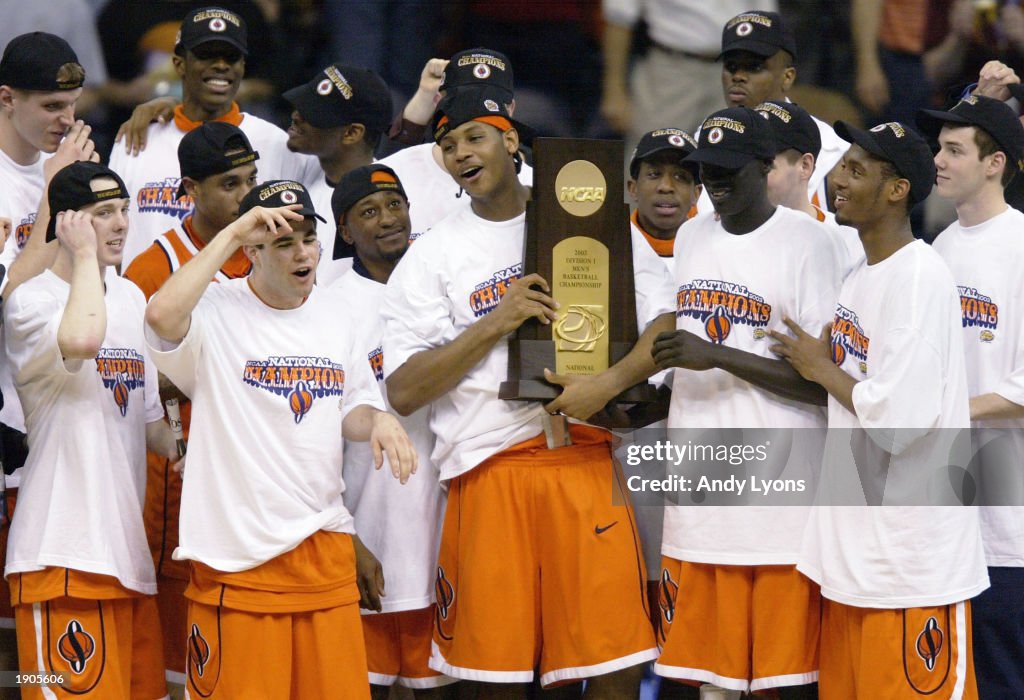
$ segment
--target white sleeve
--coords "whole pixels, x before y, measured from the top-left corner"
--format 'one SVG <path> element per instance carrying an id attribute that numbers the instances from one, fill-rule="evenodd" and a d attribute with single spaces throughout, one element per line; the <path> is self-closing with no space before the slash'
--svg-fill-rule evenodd
<path id="1" fill-rule="evenodd" d="M 387 284 L 381 314 L 385 323 L 384 346 L 385 375 L 389 376 L 416 353 L 441 346 L 454 340 L 459 333 L 454 324 L 451 301 L 446 294 L 444 284 L 438 272 L 439 267 L 425 254 L 427 241 L 421 240 L 411 247 L 393 272 Z"/>
<path id="2" fill-rule="evenodd" d="M 821 225 L 820 237 L 816 238 L 813 244 L 803 251 L 797 278 L 793 283 L 797 286 L 800 306 L 797 310 L 797 318 L 793 319 L 808 333 L 815 337 L 819 337 L 823 328 L 833 320 L 836 306 L 844 274 L 842 249 L 833 238 L 831 232 Z"/>
<path id="3" fill-rule="evenodd" d="M 351 410 L 361 405 L 368 405 L 381 411 L 386 410 L 379 386 L 371 370 L 358 333 L 353 333 L 350 337 L 348 358 L 346 363 L 345 372 L 344 399 L 341 404 L 341 417 L 342 423 Z"/>
<path id="4" fill-rule="evenodd" d="M 11 366 L 11 373 L 19 385 L 38 377 L 55 374 L 75 374 L 83 368 L 84 361 L 76 359 L 66 361 L 62 356 L 57 339 L 58 331 L 66 305 L 51 295 L 38 293 L 34 290 L 22 287 L 5 303 L 4 313 L 6 354 Z"/>
<path id="5" fill-rule="evenodd" d="M 899 454 L 920 436 L 938 425 L 942 408 L 943 388 L 945 381 L 941 354 L 928 337 L 910 326 L 886 332 L 886 343 L 875 349 L 876 340 L 872 339 L 871 355 L 880 359 L 871 377 L 858 383 L 853 389 L 852 397 L 856 415 L 862 427 L 869 431 L 874 441 L 892 454 Z"/>
<path id="6" fill-rule="evenodd" d="M 1013 371 L 999 382 L 992 391 L 1007 400 L 1019 405 L 1024 405 L 1024 324 L 1018 320 L 1018 337 L 1014 339 L 1015 349 L 1013 360 Z M 1024 308 L 1024 270 L 1019 269 L 1015 281 L 1017 288 L 1008 308 L 1013 309 L 1019 309 Z"/>
<path id="7" fill-rule="evenodd" d="M 602 0 L 602 14 L 605 20 L 613 24 L 630 27 L 636 23 L 640 16 L 641 12 L 641 4 L 640 0 Z"/>
<path id="8" fill-rule="evenodd" d="M 173 343 L 160 338 L 148 324 L 145 325 L 146 343 L 156 369 L 163 374 L 188 397 L 193 398 L 196 382 L 200 352 L 203 344 L 204 324 L 204 301 L 202 298 L 191 314 L 189 328 L 184 338 L 179 343 Z"/>
<path id="9" fill-rule="evenodd" d="M 637 231 L 631 230 L 632 243 L 634 278 L 638 332 L 642 334 L 654 319 L 665 313 L 675 313 L 675 283 L 666 265 Z"/>

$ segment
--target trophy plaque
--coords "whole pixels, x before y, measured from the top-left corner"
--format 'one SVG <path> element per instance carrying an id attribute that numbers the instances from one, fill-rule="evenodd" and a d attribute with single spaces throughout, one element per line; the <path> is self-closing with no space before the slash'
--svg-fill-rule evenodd
<path id="1" fill-rule="evenodd" d="M 623 200 L 623 142 L 583 139 L 538 138 L 533 141 L 534 181 L 531 200 L 527 204 L 523 274 L 539 273 L 550 284 L 551 294 L 560 305 L 556 321 L 547 325 L 531 320 L 521 325 L 509 343 L 508 379 L 499 388 L 499 398 L 511 400 L 550 401 L 558 396 L 562 388 L 544 381 L 543 371 L 546 367 L 559 374 L 599 374 L 627 354 L 638 339 L 629 211 Z M 656 389 L 645 382 L 632 387 L 617 398 L 619 402 L 636 403 L 656 400 Z"/>

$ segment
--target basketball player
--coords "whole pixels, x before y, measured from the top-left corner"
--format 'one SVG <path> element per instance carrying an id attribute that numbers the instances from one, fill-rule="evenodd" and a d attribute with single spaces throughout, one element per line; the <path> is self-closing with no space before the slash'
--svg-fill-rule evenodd
<path id="1" fill-rule="evenodd" d="M 822 698 L 977 698 L 971 649 L 970 599 L 989 586 L 976 508 L 915 505 L 927 491 L 921 471 L 949 465 L 951 440 L 969 423 L 968 392 L 962 341 L 960 302 L 952 275 L 937 253 L 913 237 L 907 212 L 930 193 L 936 175 L 930 149 L 921 137 L 897 121 L 878 125 L 866 132 L 837 121 L 837 134 L 853 142 L 834 177 L 837 221 L 858 229 L 867 258 L 843 283 L 831 330 L 818 338 L 786 320 L 795 337 L 773 332 L 777 352 L 805 377 L 827 389 L 829 431 L 822 476 L 826 489 L 849 478 L 866 490 L 862 503 L 880 486 L 879 500 L 887 505 L 868 507 L 837 505 L 812 509 L 798 568 L 821 586 L 823 601 L 820 684 Z M 880 485 L 859 475 L 882 472 L 888 478 Z M 845 489 L 845 504 L 856 489 Z"/>
<path id="2" fill-rule="evenodd" d="M 986 502 L 1000 504 L 981 508 L 981 526 L 991 587 L 972 601 L 976 672 L 980 698 L 1012 697 L 1024 684 L 1024 667 L 1018 662 L 1024 655 L 1024 604 L 1019 593 L 1024 585 L 1024 489 L 1018 467 L 1024 454 L 1024 396 L 1015 391 L 1021 371 L 1022 331 L 1014 305 L 1024 292 L 1019 272 L 1024 261 L 1024 243 L 1020 237 L 1024 215 L 1007 205 L 1003 191 L 1024 165 L 1024 129 L 1011 108 L 996 99 L 980 96 L 964 98 L 949 111 L 922 111 L 917 120 L 922 130 L 940 144 L 935 158 L 937 194 L 954 202 L 958 217 L 932 244 L 948 265 L 959 289 L 972 425 L 975 430 L 975 450 L 984 457 L 981 488 Z"/>
<path id="3" fill-rule="evenodd" d="M 750 428 L 788 430 L 824 427 L 824 392 L 770 353 L 767 331 L 784 329 L 783 318 L 799 315 L 809 327 L 823 328 L 835 301 L 841 274 L 835 248 L 818 223 L 801 213 L 769 203 L 766 184 L 777 150 L 768 120 L 752 109 L 737 106 L 716 112 L 702 123 L 697 149 L 687 160 L 700 164 L 700 179 L 716 210 L 700 214 L 681 228 L 676 239 L 677 331 L 659 335 L 653 350 L 659 368 L 675 368 L 668 428 Z M 795 570 L 808 508 L 747 506 L 668 507 L 662 541 L 662 649 L 654 670 L 658 675 L 690 683 L 708 682 L 736 692 L 776 690 L 782 698 L 816 698 L 820 596 L 817 586 Z M 817 463 L 807 458 L 789 467 L 812 479 Z M 696 686 L 683 696 L 698 697 Z"/>
<path id="4" fill-rule="evenodd" d="M 187 692 L 209 698 L 276 697 L 368 697 L 366 658 L 358 612 L 357 560 L 368 556 L 354 534 L 352 518 L 342 502 L 342 439 L 369 440 L 378 467 L 386 451 L 393 474 L 405 482 L 416 465 L 415 451 L 396 419 L 385 411 L 364 355 L 357 349 L 342 297 L 314 286 L 319 247 L 312 201 L 300 183 L 272 180 L 252 190 L 240 205 L 240 216 L 175 273 L 151 299 L 145 313 L 160 368 L 178 387 L 194 387 L 188 466 L 183 490 L 177 559 L 190 560 Z M 212 278 L 241 246 L 254 266 L 248 277 L 211 285 Z M 252 673 L 253 668 L 276 669 L 274 673 Z"/>
<path id="5" fill-rule="evenodd" d="M 60 240 L 52 267 L 18 287 L 5 304 L 6 345 L 19 395 L 26 409 L 30 450 L 19 492 L 19 505 L 11 527 L 6 569 L 17 620 L 20 672 L 54 678 L 41 686 L 22 687 L 23 698 L 107 697 L 166 698 L 159 619 L 154 598 L 156 583 L 142 519 L 146 448 L 170 458 L 177 457 L 173 438 L 162 418 L 156 375 L 142 333 L 143 296 L 132 284 L 105 271 L 120 262 L 128 229 L 128 201 L 123 183 L 113 171 L 95 163 L 77 162 L 55 174 L 47 191 L 52 217 L 46 233 Z"/>

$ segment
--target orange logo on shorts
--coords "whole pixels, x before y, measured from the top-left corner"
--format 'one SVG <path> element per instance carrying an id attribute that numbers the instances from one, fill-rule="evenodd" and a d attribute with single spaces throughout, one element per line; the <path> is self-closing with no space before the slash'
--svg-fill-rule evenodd
<path id="1" fill-rule="evenodd" d="M 435 582 L 436 611 L 435 618 L 436 625 L 439 635 L 444 639 L 451 640 L 450 636 L 445 635 L 441 628 L 441 622 L 448 619 L 449 613 L 455 601 L 455 592 L 454 587 L 451 582 L 447 579 L 444 569 L 439 565 Z"/>
<path id="2" fill-rule="evenodd" d="M 93 637 L 85 631 L 81 623 L 73 618 L 68 624 L 66 631 L 59 639 L 57 648 L 59 654 L 68 664 L 71 670 L 76 674 L 80 674 L 84 671 L 89 660 L 95 652 L 95 642 Z"/>
<path id="3" fill-rule="evenodd" d="M 924 662 L 928 671 L 932 671 L 943 645 L 944 635 L 935 617 L 930 617 L 925 624 L 924 628 L 917 638 L 916 643 L 916 649 L 918 654 Z"/>
<path id="4" fill-rule="evenodd" d="M 188 651 L 189 661 L 195 668 L 199 676 L 202 677 L 210 656 L 210 647 L 207 641 L 202 635 L 197 624 L 193 624 L 191 628 L 191 632 L 188 639 Z"/>

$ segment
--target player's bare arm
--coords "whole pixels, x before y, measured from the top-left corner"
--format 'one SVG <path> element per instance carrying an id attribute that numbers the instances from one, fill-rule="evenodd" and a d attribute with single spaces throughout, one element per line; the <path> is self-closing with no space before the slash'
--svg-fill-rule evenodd
<path id="1" fill-rule="evenodd" d="M 299 204 L 273 209 L 254 207 L 224 229 L 194 257 L 173 274 L 159 291 L 151 298 L 146 310 L 146 323 L 163 339 L 170 342 L 180 342 L 188 332 L 192 311 L 218 271 L 240 246 L 261 245 L 292 232 L 289 221 L 300 221 L 304 217 L 294 211 Z"/>
<path id="2" fill-rule="evenodd" d="M 732 347 L 712 343 L 684 330 L 678 330 L 659 336 L 654 345 L 654 359 L 661 369 L 676 367 L 698 371 L 716 368 L 721 369 L 760 388 L 787 399 L 818 405 L 826 405 L 827 397 L 821 386 L 800 375 L 796 369 L 785 361 L 766 358 Z"/>
<path id="3" fill-rule="evenodd" d="M 416 451 L 406 432 L 395 416 L 367 405 L 359 405 L 347 414 L 342 424 L 342 434 L 345 439 L 360 442 L 369 440 L 373 452 L 375 468 L 380 469 L 387 453 L 393 476 L 404 484 L 417 469 L 418 463 Z"/>
<path id="4" fill-rule="evenodd" d="M 380 598 L 385 595 L 385 580 L 382 566 L 377 558 L 365 545 L 357 535 L 353 535 L 353 544 L 355 549 L 356 561 L 357 583 L 360 594 L 359 604 L 361 608 L 380 612 L 382 608 Z"/>
<path id="5" fill-rule="evenodd" d="M 832 361 L 829 343 L 831 324 L 826 325 L 820 336 L 816 338 L 802 329 L 798 324 L 785 317 L 784 322 L 793 334 L 792 336 L 774 331 L 769 332 L 777 344 L 771 347 L 772 351 L 781 357 L 804 379 L 821 387 L 852 413 L 856 414 L 852 397 L 853 389 L 858 382 Z"/>
<path id="6" fill-rule="evenodd" d="M 72 264 L 69 297 L 57 331 L 58 346 L 64 359 L 91 359 L 99 352 L 106 333 L 106 309 L 102 274 L 97 260 L 96 237 L 90 213 L 75 211 L 57 213 L 56 236 L 71 257 Z"/>
<path id="7" fill-rule="evenodd" d="M 456 339 L 445 345 L 415 354 L 387 378 L 388 395 L 392 406 L 402 415 L 408 415 L 452 390 L 472 368 L 486 356 L 497 342 L 516 329 L 528 319 L 533 318 L 544 324 L 550 324 L 556 317 L 557 303 L 550 295 L 549 285 L 540 275 L 533 273 L 513 282 L 496 308 L 462 332 Z"/>
<path id="8" fill-rule="evenodd" d="M 970 417 L 972 421 L 985 420 L 1017 419 L 1024 417 L 1024 406 L 1013 402 L 996 393 L 987 393 L 970 398 Z"/>
<path id="9" fill-rule="evenodd" d="M 550 413 L 561 413 L 580 420 L 587 420 L 600 411 L 619 394 L 638 383 L 643 381 L 658 371 L 652 352 L 655 339 L 670 329 L 675 323 L 674 314 L 668 313 L 659 316 L 652 321 L 627 355 L 614 365 L 603 372 L 590 376 L 573 375 L 569 376 L 558 375 L 546 369 L 545 377 L 548 381 L 563 386 L 563 390 L 559 397 L 544 407 Z"/>
<path id="10" fill-rule="evenodd" d="M 178 104 L 178 99 L 171 97 L 159 97 L 136 106 L 130 118 L 120 126 L 115 137 L 115 143 L 120 143 L 123 139 L 125 152 L 135 156 L 145 149 L 148 136 L 149 125 L 154 122 L 165 123 L 172 118 L 174 109 Z"/>
<path id="11" fill-rule="evenodd" d="M 32 231 L 41 233 L 37 236 L 30 235 L 23 251 L 12 264 L 8 274 L 4 297 L 8 296 L 21 283 L 39 274 L 53 263 L 56 253 L 56 243 L 45 241 L 45 232 L 49 224 L 50 216 L 47 189 L 44 188 Z M 91 127 L 79 119 L 68 131 L 54 155 L 43 164 L 45 182 L 48 184 L 56 173 L 74 162 L 83 161 L 99 162 L 99 156 L 91 139 Z"/>
<path id="12" fill-rule="evenodd" d="M 425 65 L 422 71 L 417 91 L 409 101 L 405 107 L 402 114 L 403 118 L 415 124 L 424 125 L 428 124 L 436 106 L 438 96 L 445 68 L 449 62 L 445 59 L 437 58 L 431 58 Z"/>

